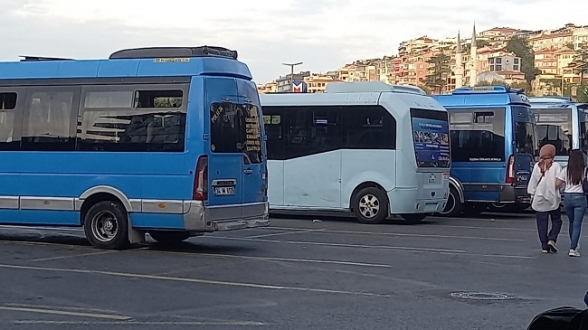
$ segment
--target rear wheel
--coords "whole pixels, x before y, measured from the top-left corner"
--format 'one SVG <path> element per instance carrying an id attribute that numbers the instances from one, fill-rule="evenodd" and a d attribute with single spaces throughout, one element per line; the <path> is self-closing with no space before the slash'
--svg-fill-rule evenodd
<path id="1" fill-rule="evenodd" d="M 388 216 L 388 199 L 386 194 L 380 189 L 373 187 L 368 187 L 360 190 L 352 199 L 352 205 L 355 215 L 359 221 L 359 222 L 369 224 L 378 224 L 384 222 Z"/>
<path id="2" fill-rule="evenodd" d="M 118 202 L 110 201 L 102 201 L 93 205 L 87 212 L 84 217 L 84 232 L 89 242 L 95 247 L 103 249 L 121 249 L 129 246 L 128 233 L 128 214 L 123 205 Z"/>
<path id="3" fill-rule="evenodd" d="M 174 231 L 150 231 L 149 234 L 151 237 L 159 243 L 167 245 L 173 244 L 177 244 L 189 238 L 190 236 L 189 232 L 185 232 L 181 231 L 180 232 Z"/>
<path id="4" fill-rule="evenodd" d="M 459 195 L 457 191 L 454 187 L 450 187 L 450 190 L 447 202 L 445 207 L 443 211 L 438 213 L 440 214 L 447 217 L 454 217 L 458 216 L 462 213 L 463 207 L 462 203 L 461 203 Z"/>

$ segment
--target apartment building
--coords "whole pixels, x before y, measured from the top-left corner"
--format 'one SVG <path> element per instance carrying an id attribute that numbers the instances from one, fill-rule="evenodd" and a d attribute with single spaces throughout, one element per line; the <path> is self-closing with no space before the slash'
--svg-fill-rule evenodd
<path id="1" fill-rule="evenodd" d="M 322 74 L 313 74 L 306 77 L 305 76 L 304 81 L 307 85 L 308 93 L 324 93 L 326 86 L 330 83 L 335 82 L 340 80 L 336 78 L 332 75 Z"/>

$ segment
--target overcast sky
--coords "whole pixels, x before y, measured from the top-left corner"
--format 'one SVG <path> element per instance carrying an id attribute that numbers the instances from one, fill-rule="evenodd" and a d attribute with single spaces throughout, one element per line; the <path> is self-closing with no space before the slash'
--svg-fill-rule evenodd
<path id="1" fill-rule="evenodd" d="M 132 47 L 185 45 L 194 46 L 207 44 L 236 49 L 241 59 L 251 67 L 256 83 L 268 82 L 290 71 L 281 62 L 305 62 L 296 69 L 320 72 L 337 69 L 354 60 L 396 54 L 399 42 L 424 35 L 440 38 L 456 35 L 458 28 L 465 35 L 470 36 L 474 19 L 479 31 L 497 26 L 530 29 L 558 28 L 569 22 L 588 26 L 584 0 L 528 0 L 509 1 L 421 0 L 404 1 L 396 0 L 277 0 L 86 0 L 0 0 L 0 60 L 17 60 L 19 55 L 29 55 L 77 58 L 102 58 L 119 49 Z"/>

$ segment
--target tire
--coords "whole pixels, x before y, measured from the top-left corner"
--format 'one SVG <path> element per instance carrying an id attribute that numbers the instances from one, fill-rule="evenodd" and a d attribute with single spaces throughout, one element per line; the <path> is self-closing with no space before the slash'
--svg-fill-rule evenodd
<path id="1" fill-rule="evenodd" d="M 92 246 L 102 249 L 121 249 L 125 248 L 129 245 L 128 234 L 128 214 L 123 205 L 118 202 L 110 201 L 102 201 L 95 204 L 88 210 L 84 216 L 84 229 L 85 235 Z"/>
<path id="2" fill-rule="evenodd" d="M 177 244 L 189 238 L 190 234 L 189 232 L 179 231 L 149 231 L 149 235 L 155 240 L 159 243 L 165 245 L 172 245 Z"/>
<path id="3" fill-rule="evenodd" d="M 388 217 L 388 213 L 389 207 L 387 195 L 380 189 L 372 187 L 367 187 L 356 193 L 352 200 L 352 205 L 354 213 L 360 223 L 371 224 L 379 224 L 384 222 Z"/>
<path id="4" fill-rule="evenodd" d="M 399 215 L 409 224 L 415 224 L 419 223 L 426 218 L 429 214 L 401 214 L 403 215 Z"/>
<path id="5" fill-rule="evenodd" d="M 445 217 L 456 217 L 462 214 L 463 209 L 463 205 L 460 201 L 459 195 L 457 191 L 454 187 L 450 187 L 449 196 L 445 208 L 442 212 L 439 212 L 439 214 Z"/>

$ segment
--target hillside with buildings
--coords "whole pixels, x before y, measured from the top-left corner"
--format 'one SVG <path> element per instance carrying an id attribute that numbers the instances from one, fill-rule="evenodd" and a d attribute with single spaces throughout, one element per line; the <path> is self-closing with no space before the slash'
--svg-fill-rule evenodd
<path id="1" fill-rule="evenodd" d="M 588 58 L 579 59 L 582 54 L 588 57 L 588 25 L 582 26 L 568 24 L 560 29 L 552 30 L 529 31 L 505 27 L 498 27 L 477 33 L 474 25 L 472 36 L 464 39 L 459 33 L 455 38 L 433 39 L 425 36 L 402 42 L 399 47 L 397 55 L 356 61 L 345 65 L 339 69 L 319 74 L 307 71 L 280 77 L 274 81 L 257 86 L 260 93 L 288 92 L 292 91 L 292 81 L 305 81 L 309 93 L 323 92 L 327 84 L 337 81 L 382 81 L 393 84 L 418 86 L 432 93 L 445 93 L 462 86 L 473 86 L 483 84 L 506 84 L 531 90 L 534 95 L 575 95 L 583 75 L 584 82 L 588 81 Z"/>

